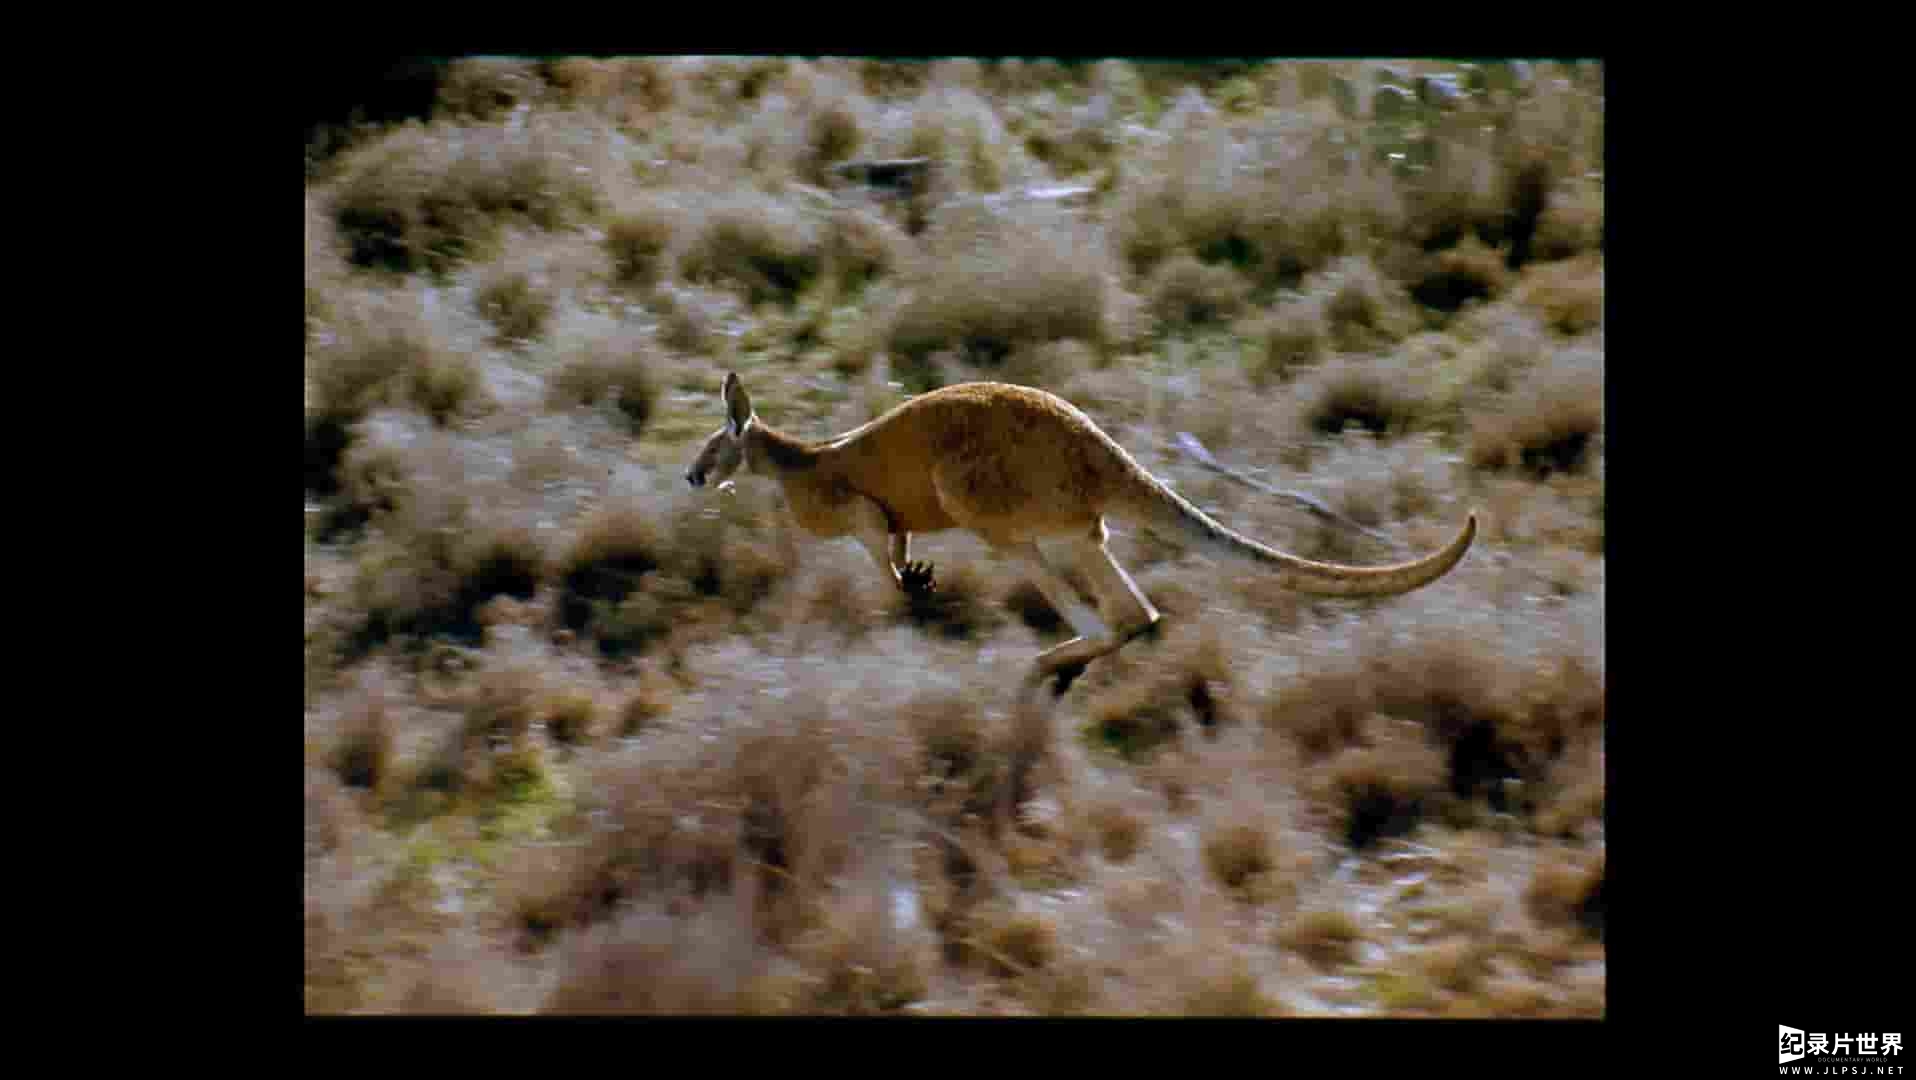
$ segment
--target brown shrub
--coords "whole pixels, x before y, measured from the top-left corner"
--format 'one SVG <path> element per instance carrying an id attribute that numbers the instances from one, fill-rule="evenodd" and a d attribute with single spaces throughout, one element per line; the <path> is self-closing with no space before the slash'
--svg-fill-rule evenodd
<path id="1" fill-rule="evenodd" d="M 503 224 L 558 230 L 597 214 L 606 200 L 600 177 L 610 175 L 605 146 L 594 140 L 594 130 L 574 117 L 533 115 L 522 124 L 408 126 L 358 147 L 342 158 L 342 175 L 332 189 L 329 207 L 354 265 L 407 272 L 422 269 L 440 273 L 465 260 L 483 260 L 496 252 Z"/>
<path id="2" fill-rule="evenodd" d="M 1585 181 L 1562 185 L 1555 189 L 1538 220 L 1533 245 L 1534 257 L 1543 261 L 1566 259 L 1603 249 L 1604 209 L 1604 190 L 1600 182 Z"/>
<path id="3" fill-rule="evenodd" d="M 1454 312 L 1470 301 L 1490 301 L 1502 296 L 1512 276 L 1506 268 L 1504 256 L 1498 251 L 1485 247 L 1474 234 L 1467 234 L 1459 245 L 1424 259 L 1410 290 L 1411 297 L 1419 304 L 1442 312 Z"/>
<path id="4" fill-rule="evenodd" d="M 1128 760 L 1145 758 L 1161 745 L 1179 739 L 1183 731 L 1193 726 L 1214 737 L 1221 725 L 1234 720 L 1233 689 L 1228 658 L 1217 636 L 1184 624 L 1172 627 L 1170 640 L 1158 647 L 1158 655 L 1120 654 L 1108 661 L 1112 666 L 1099 675 L 1102 684 L 1087 704 L 1084 736 L 1095 745 L 1107 747 Z"/>
<path id="5" fill-rule="evenodd" d="M 1202 96 L 1189 89 L 1159 127 L 1172 135 L 1164 149 L 1126 156 L 1112 206 L 1114 242 L 1134 274 L 1147 274 L 1161 260 L 1183 249 L 1208 262 L 1226 262 L 1264 286 L 1296 286 L 1302 276 L 1349 252 L 1353 239 L 1390 234 L 1401 214 L 1400 197 L 1386 170 L 1365 159 L 1351 161 L 1328 149 L 1329 129 L 1314 126 L 1271 130 L 1248 129 L 1243 136 L 1221 125 Z"/>
<path id="6" fill-rule="evenodd" d="M 319 430 L 328 425 L 340 428 L 358 421 L 372 410 L 384 406 L 415 408 L 443 427 L 459 417 L 483 410 L 491 404 L 476 360 L 444 340 L 411 296 L 399 295 L 340 315 L 332 321 L 331 334 L 311 348 L 308 374 L 313 387 L 313 408 L 307 413 L 309 453 Z"/>
<path id="7" fill-rule="evenodd" d="M 1145 285 L 1152 311 L 1161 322 L 1172 326 L 1201 325 L 1227 320 L 1242 309 L 1248 297 L 1249 284 L 1227 265 L 1208 265 L 1187 254 L 1178 254 L 1164 261 L 1155 268 Z"/>
<path id="8" fill-rule="evenodd" d="M 611 259 L 616 280 L 649 288 L 662 280 L 669 271 L 668 257 L 685 214 L 683 208 L 661 197 L 651 196 L 637 199 L 625 206 L 607 223 L 604 244 Z"/>
<path id="9" fill-rule="evenodd" d="M 728 898 L 687 916 L 670 916 L 656 909 L 638 909 L 613 924 L 574 935 L 565 948 L 560 979 L 541 1010 L 549 1015 L 734 1015 L 768 1011 L 776 1005 L 761 995 L 760 982 L 768 972 L 769 958 L 752 933 L 747 902 Z"/>
<path id="10" fill-rule="evenodd" d="M 663 611 L 648 619 L 635 618 L 640 613 L 621 610 L 621 605 L 639 591 L 646 577 L 661 566 L 665 548 L 660 529 L 651 517 L 632 507 L 608 507 L 589 517 L 557 567 L 561 588 L 557 611 L 560 624 L 576 633 L 598 636 L 603 650 L 610 641 L 615 651 L 627 645 L 638 646 L 670 629 L 670 622 Z"/>
<path id="11" fill-rule="evenodd" d="M 586 691 L 568 690 L 552 694 L 546 698 L 540 709 L 548 736 L 555 742 L 568 746 L 577 746 L 590 742 L 597 733 L 601 711 L 597 699 Z"/>
<path id="12" fill-rule="evenodd" d="M 454 119 L 485 122 L 495 120 L 519 106 L 535 104 L 547 95 L 548 88 L 541 67 L 535 63 L 506 57 L 474 57 L 457 60 L 445 66 L 439 85 L 438 108 Z"/>
<path id="13" fill-rule="evenodd" d="M 734 283 L 743 288 L 751 304 L 772 300 L 789 303 L 820 273 L 823 255 L 823 230 L 814 215 L 762 192 L 743 188 L 710 197 L 699 205 L 678 238 L 676 261 L 681 279 L 692 284 Z"/>
<path id="14" fill-rule="evenodd" d="M 551 289 L 524 271 L 506 271 L 493 273 L 479 287 L 476 298 L 479 313 L 496 327 L 498 341 L 503 344 L 529 341 L 542 335 L 551 319 L 556 301 Z"/>
<path id="15" fill-rule="evenodd" d="M 1560 358 L 1533 373 L 1523 386 L 1496 405 L 1473 415 L 1469 458 L 1473 467 L 1491 469 L 1518 469 L 1540 480 L 1554 472 L 1579 470 L 1590 458 L 1603 424 L 1603 379 L 1601 366 L 1570 354 L 1559 354 Z"/>
<path id="16" fill-rule="evenodd" d="M 1603 262 L 1600 254 L 1588 254 L 1560 262 L 1534 264 L 1526 267 L 1516 291 L 1518 302 L 1536 310 L 1553 329 L 1568 335 L 1575 335 L 1603 324 Z"/>
<path id="17" fill-rule="evenodd" d="M 1233 799 L 1209 811 L 1201 827 L 1201 853 L 1204 867 L 1212 879 L 1234 898 L 1247 903 L 1258 904 L 1276 897 L 1289 884 L 1283 880 L 1282 851 L 1275 821 L 1266 807 L 1254 802 Z"/>
<path id="18" fill-rule="evenodd" d="M 582 341 L 563 367 L 547 381 L 547 406 L 560 409 L 609 403 L 624 417 L 631 435 L 641 435 L 656 406 L 659 388 L 653 372 L 659 360 L 638 339 L 621 339 L 613 335 L 595 335 Z"/>
<path id="19" fill-rule="evenodd" d="M 1288 381 L 1301 369 L 1316 366 L 1329 355 L 1331 339 L 1322 299 L 1305 298 L 1282 302 L 1267 315 L 1251 320 L 1244 333 L 1252 344 L 1246 362 L 1246 373 L 1258 389 L 1263 390 L 1274 384 Z"/>
<path id="20" fill-rule="evenodd" d="M 1146 827 L 1144 821 L 1127 807 L 1117 802 L 1104 802 L 1096 805 L 1089 812 L 1090 824 L 1096 835 L 1099 849 L 1105 858 L 1114 863 L 1125 863 L 1133 857 L 1142 845 Z"/>
<path id="21" fill-rule="evenodd" d="M 913 293 L 891 323 L 888 345 L 895 358 L 920 358 L 939 349 L 957 349 L 974 361 L 995 362 L 1018 345 L 1074 338 L 1101 346 L 1106 341 L 1104 255 L 1092 234 L 1061 216 L 1034 209 L 973 206 L 952 210 L 933 225 L 926 239 L 930 256 L 912 276 Z"/>
<path id="22" fill-rule="evenodd" d="M 1604 915 L 1603 888 L 1606 863 L 1601 857 L 1587 864 L 1571 856 L 1555 856 L 1539 860 L 1524 893 L 1524 901 L 1528 910 L 1538 922 L 1547 926 L 1579 925 L 1600 937 L 1603 930 Z"/>
<path id="23" fill-rule="evenodd" d="M 1398 437 L 1418 428 L 1430 413 L 1430 401 L 1403 365 L 1380 359 L 1369 361 L 1345 360 L 1326 367 L 1301 384 L 1296 395 L 1303 426 L 1322 436 L 1335 436 L 1351 425 L 1381 437 Z"/>
<path id="24" fill-rule="evenodd" d="M 1291 738 L 1311 761 L 1325 758 L 1350 746 L 1359 745 L 1377 700 L 1370 673 L 1361 659 L 1340 653 L 1336 659 L 1315 656 L 1313 664 L 1298 678 L 1282 687 L 1267 703 L 1262 717 L 1264 725 Z"/>
<path id="25" fill-rule="evenodd" d="M 1281 944 L 1305 956 L 1318 966 L 1328 968 L 1352 962 L 1356 957 L 1359 944 L 1367 937 L 1357 919 L 1345 908 L 1325 904 L 1301 909 L 1279 928 L 1275 939 Z"/>
<path id="26" fill-rule="evenodd" d="M 983 905 L 973 911 L 965 923 L 962 954 L 967 962 L 979 964 L 988 974 L 1001 978 L 1022 977 L 1045 969 L 1058 955 L 1057 931 L 1054 922 L 1039 913 L 1020 911 L 1001 902 Z"/>
<path id="27" fill-rule="evenodd" d="M 390 787 L 394 764 L 395 728 L 383 695 L 374 691 L 362 693 L 342 725 L 331 755 L 332 768 L 342 785 L 378 793 Z"/>
<path id="28" fill-rule="evenodd" d="M 911 239 L 899 228 L 883 218 L 855 208 L 836 209 L 829 217 L 823 243 L 826 263 L 835 281 L 844 289 L 857 290 L 880 276 L 909 267 L 917 252 Z"/>
<path id="29" fill-rule="evenodd" d="M 1445 756 L 1422 729 L 1414 726 L 1409 733 L 1392 724 L 1377 724 L 1369 730 L 1371 745 L 1344 750 L 1332 763 L 1329 778 L 1345 808 L 1344 840 L 1354 849 L 1362 849 L 1380 837 L 1408 834 L 1423 814 L 1427 800 L 1442 789 L 1446 776 Z"/>
<path id="30" fill-rule="evenodd" d="M 1320 292 L 1326 297 L 1323 310 L 1330 329 L 1330 337 L 1337 347 L 1349 353 L 1384 350 L 1417 330 L 1420 324 L 1401 285 L 1385 276 L 1368 257 L 1348 256 L 1338 259 L 1305 284 L 1307 291 Z"/>
<path id="31" fill-rule="evenodd" d="M 709 354 L 720 348 L 725 339 L 726 324 L 738 310 L 740 301 L 724 293 L 701 288 L 676 288 L 663 283 L 648 295 L 648 305 L 658 314 L 660 342 L 670 348 L 691 354 Z"/>
<path id="32" fill-rule="evenodd" d="M 912 920 L 902 927 L 894 910 L 895 901 L 882 879 L 874 877 L 858 881 L 856 887 L 836 889 L 822 901 L 818 926 L 793 944 L 792 951 L 808 972 L 808 986 L 800 1010 L 809 1014 L 848 1015 L 889 1015 L 926 996 L 938 961 L 927 934 Z"/>
<path id="33" fill-rule="evenodd" d="M 465 645 L 481 645 L 484 633 L 478 610 L 501 594 L 525 601 L 533 596 L 546 572 L 545 546 L 534 531 L 510 517 L 475 508 L 474 492 L 452 471 L 458 465 L 441 454 L 419 453 L 395 475 L 381 476 L 377 446 L 362 455 L 358 448 L 348 455 L 349 493 L 372 510 L 381 534 L 359 551 L 351 595 L 365 622 L 355 649 L 362 651 L 395 636 L 443 636 Z"/>

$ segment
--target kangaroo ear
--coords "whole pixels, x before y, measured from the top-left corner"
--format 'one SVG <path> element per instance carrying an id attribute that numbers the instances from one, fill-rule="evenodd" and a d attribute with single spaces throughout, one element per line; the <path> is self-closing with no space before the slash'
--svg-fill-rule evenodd
<path id="1" fill-rule="evenodd" d="M 728 373 L 723 386 L 722 395 L 728 411 L 728 420 L 734 435 L 741 433 L 753 412 L 749 397 L 736 373 Z"/>

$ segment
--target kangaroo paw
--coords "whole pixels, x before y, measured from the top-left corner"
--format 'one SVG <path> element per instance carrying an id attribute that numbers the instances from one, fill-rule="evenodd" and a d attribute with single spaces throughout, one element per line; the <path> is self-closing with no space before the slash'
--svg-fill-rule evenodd
<path id="1" fill-rule="evenodd" d="M 908 594 L 919 596 L 927 595 L 935 591 L 932 564 L 926 561 L 907 562 L 900 570 L 900 586 Z"/>

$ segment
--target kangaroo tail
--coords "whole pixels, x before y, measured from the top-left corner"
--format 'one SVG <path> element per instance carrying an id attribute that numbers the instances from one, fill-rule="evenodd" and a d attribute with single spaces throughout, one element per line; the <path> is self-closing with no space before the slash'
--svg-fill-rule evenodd
<path id="1" fill-rule="evenodd" d="M 1313 561 L 1269 547 L 1221 525 L 1140 468 L 1136 474 L 1140 480 L 1123 507 L 1117 508 L 1119 515 L 1185 537 L 1213 553 L 1247 558 L 1280 571 L 1285 586 L 1314 595 L 1366 597 L 1395 595 L 1415 590 L 1443 576 L 1459 562 L 1475 539 L 1476 517 L 1472 512 L 1455 538 L 1442 549 L 1420 558 L 1387 566 L 1365 567 Z"/>

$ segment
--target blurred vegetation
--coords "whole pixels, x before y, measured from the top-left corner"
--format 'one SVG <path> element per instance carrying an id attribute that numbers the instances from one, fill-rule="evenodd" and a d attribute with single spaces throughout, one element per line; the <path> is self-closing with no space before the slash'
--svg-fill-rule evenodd
<path id="1" fill-rule="evenodd" d="M 305 996 L 308 1011 L 1598 1016 L 1604 1013 L 1604 83 L 1601 63 L 506 57 L 335 71 L 307 128 L 305 206 Z M 1009 693 L 1031 655 L 1069 633 L 1031 581 L 963 536 L 917 537 L 914 556 L 938 562 L 936 594 L 900 596 L 856 547 L 795 536 L 770 485 L 744 477 L 728 497 L 686 491 L 683 466 L 719 421 L 724 372 L 741 372 L 766 423 L 819 440 L 868 421 L 917 392 L 972 378 L 1019 382 L 1062 393 L 1185 495 L 1236 528 L 1306 557 L 1376 563 L 1442 544 L 1468 509 L 1483 520 L 1477 549 L 1443 582 L 1387 603 L 1316 601 L 1120 521 L 1110 543 L 1167 619 L 1159 633 L 1093 665 L 1051 711 L 1021 709 Z M 1385 541 L 1341 530 L 1202 469 L 1173 448 L 1183 432 L 1247 475 L 1312 495 Z M 859 163 L 924 158 L 890 185 Z"/>

